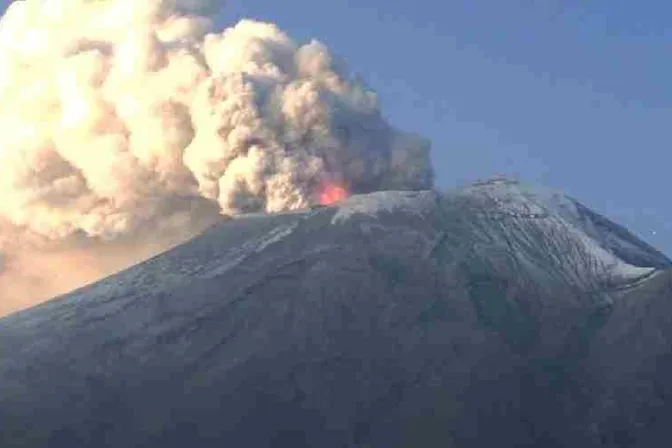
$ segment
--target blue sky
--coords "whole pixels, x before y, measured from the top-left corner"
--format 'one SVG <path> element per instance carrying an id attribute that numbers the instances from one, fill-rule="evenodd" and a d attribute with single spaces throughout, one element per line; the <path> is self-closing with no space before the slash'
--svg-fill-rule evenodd
<path id="1" fill-rule="evenodd" d="M 311 0 L 232 0 L 219 19 L 223 27 L 245 16 L 274 22 L 299 42 L 317 37 L 348 62 L 350 69 L 378 91 L 386 115 L 398 127 L 423 134 L 433 141 L 433 158 L 439 187 L 448 187 L 497 173 L 515 174 L 522 179 L 560 188 L 589 206 L 624 225 L 667 253 L 672 255 L 672 211 L 667 200 L 672 134 L 672 30 L 669 26 L 672 5 L 667 2 L 548 0 L 419 0 L 415 2 L 384 0 L 315 1 Z"/>

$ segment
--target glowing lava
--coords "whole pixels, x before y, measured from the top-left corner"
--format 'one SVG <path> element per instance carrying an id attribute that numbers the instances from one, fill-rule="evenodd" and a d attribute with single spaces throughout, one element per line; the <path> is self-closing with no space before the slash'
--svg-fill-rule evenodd
<path id="1" fill-rule="evenodd" d="M 343 187 L 335 183 L 331 182 L 326 182 L 322 184 L 319 193 L 319 203 L 322 205 L 329 205 L 345 200 L 348 196 L 347 190 Z"/>

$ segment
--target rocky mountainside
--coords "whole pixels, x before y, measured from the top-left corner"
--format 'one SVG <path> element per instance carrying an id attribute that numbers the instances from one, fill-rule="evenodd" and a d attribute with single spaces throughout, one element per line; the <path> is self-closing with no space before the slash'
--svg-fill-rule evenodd
<path id="1" fill-rule="evenodd" d="M 498 179 L 450 191 L 384 192 L 352 197 L 337 206 L 273 215 L 245 215 L 218 226 L 186 244 L 103 281 L 37 307 L 0 319 L 0 447 L 294 447 L 541 447 L 656 446 L 671 438 L 672 392 L 672 262 L 621 227 L 560 193 Z"/>

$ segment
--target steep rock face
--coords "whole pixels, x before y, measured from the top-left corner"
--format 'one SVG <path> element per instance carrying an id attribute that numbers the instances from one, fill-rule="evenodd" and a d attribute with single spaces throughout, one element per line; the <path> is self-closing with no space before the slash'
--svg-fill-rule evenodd
<path id="1" fill-rule="evenodd" d="M 660 421 L 669 411 L 670 335 L 671 261 L 620 227 L 561 194 L 504 180 L 494 180 L 447 192 L 385 192 L 353 197 L 337 206 L 276 215 L 251 215 L 233 219 L 184 245 L 115 276 L 38 307 L 0 320 L 0 445 L 4 447 L 154 446 L 349 447 L 603 446 L 651 446 L 655 438 L 672 434 Z"/>

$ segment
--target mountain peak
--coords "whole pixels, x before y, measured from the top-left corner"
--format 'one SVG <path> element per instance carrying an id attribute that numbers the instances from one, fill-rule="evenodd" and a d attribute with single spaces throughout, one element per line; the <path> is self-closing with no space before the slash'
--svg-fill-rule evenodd
<path id="1" fill-rule="evenodd" d="M 667 257 L 618 224 L 588 208 L 580 202 L 558 190 L 542 186 L 526 184 L 514 179 L 498 177 L 492 179 L 475 183 L 457 190 L 457 194 L 471 195 L 473 199 L 488 208 L 489 212 L 502 217 L 507 216 L 514 218 L 533 219 L 550 222 L 563 222 L 592 240 L 603 250 L 631 265 L 644 268 L 669 268 L 672 263 Z"/>
<path id="2" fill-rule="evenodd" d="M 558 190 L 527 184 L 511 178 L 500 176 L 443 192 L 429 191 L 380 192 L 352 197 L 335 206 L 336 211 L 331 224 L 342 223 L 354 218 L 374 220 L 379 219 L 381 214 L 415 215 L 425 220 L 443 216 L 444 228 L 440 231 L 464 242 L 474 240 L 472 244 L 485 254 L 490 251 L 507 251 L 519 257 L 535 257 L 534 263 L 580 272 L 579 265 L 584 266 L 585 272 L 598 277 L 600 283 L 624 285 L 632 283 L 660 269 L 669 268 L 672 264 L 669 259 L 624 228 L 602 216 Z M 536 249 L 546 247 L 545 253 Z M 551 251 L 557 252 L 551 257 Z M 461 223 L 458 229 L 456 222 Z"/>

